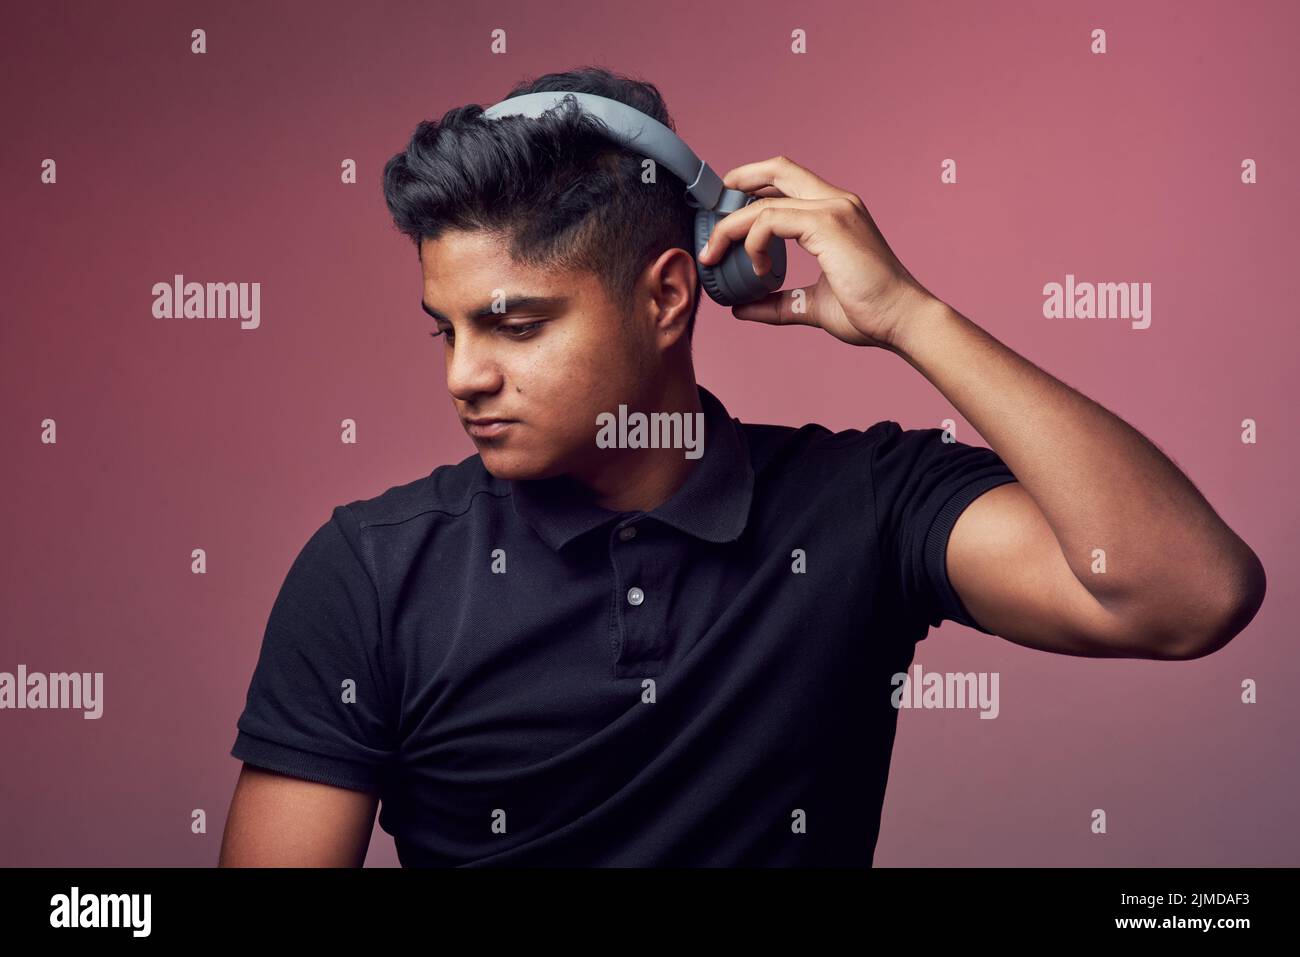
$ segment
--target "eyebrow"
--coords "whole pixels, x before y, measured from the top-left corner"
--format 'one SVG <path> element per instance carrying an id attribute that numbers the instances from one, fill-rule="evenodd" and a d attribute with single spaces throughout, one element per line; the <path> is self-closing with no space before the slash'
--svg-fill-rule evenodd
<path id="1" fill-rule="evenodd" d="M 569 303 L 568 297 L 560 296 L 549 296 L 529 295 L 506 299 L 503 308 L 494 309 L 491 303 L 479 307 L 470 314 L 471 320 L 493 319 L 503 317 L 512 313 L 524 311 L 548 311 L 560 309 Z M 432 308 L 422 300 L 421 304 L 422 310 L 435 319 L 450 323 L 451 321 L 446 315 Z"/>

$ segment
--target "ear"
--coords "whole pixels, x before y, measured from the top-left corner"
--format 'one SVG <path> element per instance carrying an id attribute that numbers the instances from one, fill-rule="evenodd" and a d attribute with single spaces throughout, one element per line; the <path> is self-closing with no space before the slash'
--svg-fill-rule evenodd
<path id="1" fill-rule="evenodd" d="M 668 338 L 670 344 L 686 333 L 694 303 L 699 293 L 699 279 L 694 255 L 678 246 L 665 251 L 647 266 L 642 278 L 656 338 L 662 346 L 664 337 Z"/>

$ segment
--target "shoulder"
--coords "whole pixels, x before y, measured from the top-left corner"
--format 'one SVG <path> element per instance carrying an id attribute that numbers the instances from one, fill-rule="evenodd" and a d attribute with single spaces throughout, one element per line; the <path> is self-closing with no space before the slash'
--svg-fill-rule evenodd
<path id="1" fill-rule="evenodd" d="M 755 471 L 778 470 L 802 463 L 859 461 L 864 456 L 870 456 L 877 446 L 887 442 L 903 431 L 896 421 L 882 420 L 863 428 L 848 428 L 835 431 L 819 423 L 811 422 L 798 426 L 737 422 L 745 438 Z"/>
<path id="2" fill-rule="evenodd" d="M 509 492 L 504 483 L 486 470 L 479 455 L 475 454 L 457 463 L 439 466 L 426 476 L 403 484 L 395 485 L 372 497 L 350 501 L 335 508 L 336 518 L 341 511 L 358 531 L 381 527 L 402 525 L 426 516 L 433 520 L 440 516 L 453 517 L 467 513 L 479 495 L 508 497 Z"/>
<path id="3" fill-rule="evenodd" d="M 456 525 L 459 517 L 473 518 L 473 509 L 509 499 L 507 484 L 487 472 L 479 455 L 475 454 L 457 463 L 440 465 L 426 476 L 390 487 L 375 496 L 351 500 L 335 506 L 320 533 L 334 538 L 341 537 L 349 548 L 377 581 L 399 572 L 403 563 L 412 561 L 435 538 Z"/>
<path id="4" fill-rule="evenodd" d="M 938 427 L 905 428 L 896 420 L 884 419 L 862 428 L 848 428 L 835 431 L 815 422 L 796 427 L 758 424 L 742 425 L 756 476 L 764 473 L 769 482 L 798 486 L 806 496 L 821 490 L 844 490 L 907 503 L 931 497 L 942 499 L 962 487 L 981 482 L 993 484 L 1014 478 L 1005 463 L 989 448 L 957 441 L 952 432 Z"/>

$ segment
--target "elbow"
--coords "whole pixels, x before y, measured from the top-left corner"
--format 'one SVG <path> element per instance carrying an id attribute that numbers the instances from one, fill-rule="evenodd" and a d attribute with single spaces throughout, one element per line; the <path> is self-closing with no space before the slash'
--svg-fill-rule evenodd
<path id="1" fill-rule="evenodd" d="M 1264 599 L 1267 581 L 1263 565 L 1253 551 L 1243 546 L 1245 554 L 1234 575 L 1226 576 L 1230 586 L 1224 589 L 1216 611 L 1205 615 L 1201 627 L 1192 629 L 1166 643 L 1159 657 L 1180 660 L 1189 660 L 1205 657 L 1221 649 L 1241 633 L 1254 618 Z"/>

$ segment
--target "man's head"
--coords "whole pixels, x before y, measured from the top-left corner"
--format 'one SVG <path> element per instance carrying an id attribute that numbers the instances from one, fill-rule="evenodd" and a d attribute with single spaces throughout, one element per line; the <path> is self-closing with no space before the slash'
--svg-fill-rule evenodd
<path id="1" fill-rule="evenodd" d="M 700 293 L 692 254 L 694 210 L 684 202 L 685 185 L 676 175 L 609 140 L 599 123 L 571 105 L 540 117 L 483 118 L 481 105 L 462 106 L 418 125 L 406 149 L 389 160 L 384 169 L 384 195 L 397 227 L 415 243 L 422 267 L 425 305 L 444 334 L 448 388 L 461 419 L 500 417 L 517 420 L 495 436 L 472 435 L 486 467 L 499 477 L 524 479 L 597 472 L 596 416 L 626 403 L 630 410 L 651 410 L 684 380 L 695 390 L 689 347 Z M 508 96 L 547 91 L 590 92 L 623 102 L 673 128 L 656 87 L 597 68 L 544 76 L 516 87 Z M 517 300 L 546 299 L 516 307 Z"/>

